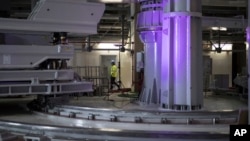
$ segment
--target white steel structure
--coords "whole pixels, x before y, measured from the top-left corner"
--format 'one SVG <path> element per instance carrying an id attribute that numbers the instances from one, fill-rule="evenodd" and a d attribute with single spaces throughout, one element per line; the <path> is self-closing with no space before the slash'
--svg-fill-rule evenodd
<path id="1" fill-rule="evenodd" d="M 76 76 L 75 72 L 67 67 L 67 60 L 73 58 L 74 52 L 74 46 L 67 44 L 67 34 L 76 33 L 84 36 L 97 33 L 97 24 L 101 18 L 105 8 L 105 5 L 101 3 L 95 3 L 79 0 L 67 1 L 69 0 L 40 0 L 35 7 L 27 20 L 23 19 L 10 19 L 0 18 L 0 32 L 5 33 L 26 33 L 30 34 L 34 33 L 36 34 L 43 33 L 59 33 L 58 42 L 51 44 L 51 46 L 33 45 L 0 45 L 0 96 L 26 95 L 37 94 L 42 95 L 61 94 L 65 94 L 81 92 L 89 92 L 93 91 L 91 82 L 81 81 L 81 79 Z"/>

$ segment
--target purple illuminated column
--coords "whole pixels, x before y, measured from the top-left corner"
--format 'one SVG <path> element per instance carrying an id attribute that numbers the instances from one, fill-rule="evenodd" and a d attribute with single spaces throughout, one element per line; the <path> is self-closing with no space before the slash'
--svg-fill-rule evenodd
<path id="1" fill-rule="evenodd" d="M 160 108 L 183 110 L 191 110 L 200 109 L 203 104 L 203 93 L 202 62 L 201 13 L 201 4 L 200 0 L 139 0 L 141 8 L 141 12 L 138 14 L 137 25 L 137 29 L 139 30 L 141 39 L 144 44 L 145 53 L 144 78 L 144 86 L 143 91 L 140 96 L 140 102 L 149 105 L 156 105 Z"/>
<path id="2" fill-rule="evenodd" d="M 161 57 L 160 52 L 161 54 L 161 31 L 142 31 L 140 34 L 140 38 L 144 44 L 144 85 L 140 98 L 140 102 L 143 104 L 151 105 L 152 106 L 154 105 L 158 107 L 160 103 L 160 76 L 159 76 Z"/>
<path id="3" fill-rule="evenodd" d="M 163 0 L 163 12 L 162 47 L 162 69 L 161 73 L 162 77 L 161 87 L 162 89 L 161 102 L 162 108 L 174 109 L 179 110 L 191 110 L 200 109 L 203 104 L 203 94 L 202 63 L 202 54 L 201 13 L 201 0 Z"/>
<path id="4" fill-rule="evenodd" d="M 161 29 L 161 15 L 162 11 L 161 6 L 162 6 L 160 1 L 152 1 L 148 2 L 147 0 L 140 0 L 141 11 L 138 15 L 137 24 L 137 29 L 139 32 L 141 41 L 143 42 L 144 46 L 144 84 L 139 100 L 142 105 L 147 105 L 155 107 L 159 107 L 160 103 L 161 85 L 161 75 L 160 71 L 161 65 L 161 45 L 162 37 L 161 39 L 162 34 Z"/>

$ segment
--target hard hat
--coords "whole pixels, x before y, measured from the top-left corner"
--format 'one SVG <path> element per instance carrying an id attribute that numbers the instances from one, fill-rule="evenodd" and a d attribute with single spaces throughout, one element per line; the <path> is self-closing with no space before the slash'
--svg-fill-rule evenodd
<path id="1" fill-rule="evenodd" d="M 114 63 L 116 61 L 112 60 L 111 59 L 111 63 Z"/>

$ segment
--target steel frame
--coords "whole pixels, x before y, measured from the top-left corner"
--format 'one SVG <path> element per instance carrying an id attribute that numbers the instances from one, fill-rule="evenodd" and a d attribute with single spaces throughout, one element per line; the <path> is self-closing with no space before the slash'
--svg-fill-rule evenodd
<path id="1" fill-rule="evenodd" d="M 61 94 L 67 94 L 85 92 L 91 92 L 93 91 L 91 82 L 87 82 L 81 81 L 83 82 L 73 82 L 55 83 L 37 84 L 8 84 L 0 85 L 0 97 L 3 96 L 8 96 L 27 95 L 42 95 Z"/>

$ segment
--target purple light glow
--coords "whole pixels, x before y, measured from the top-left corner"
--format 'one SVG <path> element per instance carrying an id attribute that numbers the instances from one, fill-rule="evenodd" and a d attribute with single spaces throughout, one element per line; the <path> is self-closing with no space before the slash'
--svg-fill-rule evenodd
<path id="1" fill-rule="evenodd" d="M 191 65 L 191 37 L 190 39 L 191 33 L 190 34 L 191 26 L 191 17 L 189 16 L 185 18 L 187 18 L 186 32 L 187 34 L 186 39 L 187 55 L 187 59 L 186 57 L 187 63 L 186 61 L 187 65 L 186 63 L 187 68 L 186 73 L 188 74 L 187 77 L 187 86 L 186 84 L 187 90 L 187 106 L 188 104 L 191 105 L 189 101 L 191 101 L 191 91 L 190 89 L 192 86 L 190 82 L 191 80 L 191 68 L 192 70 Z"/>
<path id="2" fill-rule="evenodd" d="M 187 33 L 185 32 L 187 27 L 187 19 L 186 17 L 178 16 L 179 17 L 174 17 L 175 25 L 175 35 L 174 56 L 174 87 L 175 103 L 180 105 L 184 103 L 186 103 L 187 82 L 187 38 Z"/>
<path id="3" fill-rule="evenodd" d="M 202 89 L 199 89 L 199 81 L 202 81 L 201 77 L 197 68 L 202 67 L 198 60 L 202 60 L 201 56 L 195 54 L 202 53 L 201 50 L 196 51 L 201 43 L 200 37 L 198 37 L 196 41 L 193 35 L 197 35 L 201 27 L 197 26 L 199 23 L 201 12 L 196 10 L 191 11 L 192 9 L 196 9 L 192 3 L 196 3 L 195 7 L 201 6 L 201 2 L 197 4 L 197 1 L 193 1 L 173 0 L 175 1 L 162 0 L 162 10 L 152 10 L 146 7 L 154 7 L 154 4 L 147 4 L 143 5 L 144 10 L 138 15 L 139 17 L 138 25 L 141 25 L 138 29 L 140 31 L 140 37 L 144 44 L 145 48 L 145 73 L 144 77 L 145 81 L 145 86 L 143 94 L 144 99 L 142 101 L 148 105 L 153 104 L 160 104 L 161 107 L 173 109 L 175 106 L 190 107 L 202 105 L 200 98 L 202 93 Z M 192 5 L 192 8 L 188 7 Z M 192 17 L 198 17 L 196 18 L 190 18 Z M 194 91 L 197 94 L 193 94 Z M 196 72 L 198 77 L 196 77 Z M 155 101 L 156 98 L 158 102 Z"/>
<path id="4" fill-rule="evenodd" d="M 250 27 L 247 27 L 246 31 L 247 33 L 247 42 L 250 43 Z"/>
<path id="5" fill-rule="evenodd" d="M 154 104 L 159 104 L 159 87 L 160 83 L 159 76 L 159 67 L 160 67 L 159 63 L 161 59 L 160 57 L 161 57 L 159 49 L 161 49 L 161 43 L 158 42 L 161 41 L 161 32 L 157 31 L 144 31 L 140 33 L 140 38 L 141 40 L 144 44 L 144 50 L 145 58 L 144 56 L 145 63 L 144 74 L 145 86 L 143 92 L 143 98 L 145 98 L 141 101 Z"/>

